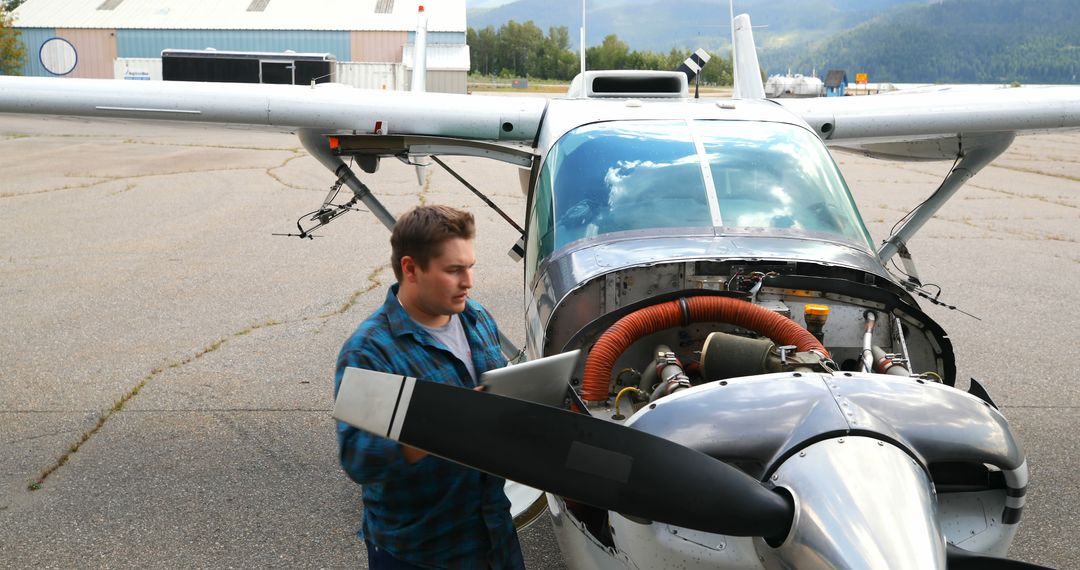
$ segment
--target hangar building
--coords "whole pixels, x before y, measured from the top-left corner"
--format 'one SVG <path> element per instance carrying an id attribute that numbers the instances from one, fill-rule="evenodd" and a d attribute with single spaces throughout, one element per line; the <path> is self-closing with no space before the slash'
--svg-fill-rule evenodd
<path id="1" fill-rule="evenodd" d="M 277 54 L 293 52 L 309 56 L 316 53 L 334 61 L 335 81 L 365 88 L 402 89 L 409 88 L 418 8 L 422 3 L 428 16 L 427 51 L 427 91 L 465 93 L 469 66 L 465 0 L 364 0 L 28 0 L 13 12 L 15 26 L 20 32 L 28 56 L 23 75 L 131 79 L 161 79 L 161 51 L 168 49 Z"/>

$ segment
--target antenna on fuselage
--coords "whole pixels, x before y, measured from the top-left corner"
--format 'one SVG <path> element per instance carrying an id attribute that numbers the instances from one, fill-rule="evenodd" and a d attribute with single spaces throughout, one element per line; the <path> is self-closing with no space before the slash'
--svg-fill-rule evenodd
<path id="1" fill-rule="evenodd" d="M 419 5 L 417 16 L 417 25 L 414 37 L 414 57 L 410 92 L 421 93 L 426 91 L 427 58 L 426 54 L 427 44 L 427 38 L 428 18 L 423 5 Z M 417 156 L 413 158 L 418 185 L 423 186 L 428 163 L 424 157 Z"/>
<path id="2" fill-rule="evenodd" d="M 414 37 L 414 53 L 413 68 L 411 80 L 411 92 L 426 92 L 426 62 L 427 34 L 428 18 L 423 5 L 418 6 L 417 21 L 417 25 Z"/>
<path id="3" fill-rule="evenodd" d="M 583 78 L 586 69 L 586 53 L 585 49 L 586 23 L 586 1 L 582 0 L 582 15 L 580 31 L 580 72 Z"/>
<path id="4" fill-rule="evenodd" d="M 729 0 L 729 24 L 731 27 L 731 50 L 732 72 L 732 77 L 733 85 L 738 85 L 738 71 L 736 63 L 735 33 L 733 0 Z"/>

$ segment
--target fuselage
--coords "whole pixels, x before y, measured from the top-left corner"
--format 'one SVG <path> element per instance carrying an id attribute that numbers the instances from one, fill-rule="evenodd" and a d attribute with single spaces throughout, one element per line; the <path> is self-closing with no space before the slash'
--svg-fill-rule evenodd
<path id="1" fill-rule="evenodd" d="M 871 566 L 886 559 L 900 568 L 944 567 L 944 538 L 980 552 L 1003 555 L 1016 529 L 1016 520 L 1005 520 L 1007 494 L 1024 487 L 1027 469 L 1003 418 L 978 399 L 954 389 L 955 365 L 949 338 L 882 264 L 841 173 L 817 133 L 781 107 L 766 101 L 612 98 L 551 100 L 540 126 L 537 148 L 540 155 L 528 201 L 524 274 L 528 353 L 531 358 L 577 349 L 598 353 L 616 328 L 624 336 L 605 377 L 588 379 L 588 359 L 575 376 L 592 414 L 658 435 L 728 462 L 767 484 L 782 486 L 795 497 L 797 517 L 789 536 L 773 540 L 720 535 L 629 518 L 549 495 L 548 500 L 564 555 L 577 568 L 655 567 L 726 568 Z M 789 340 L 739 324 L 699 317 L 680 307 L 735 298 L 762 307 L 815 333 L 832 360 L 818 365 L 775 364 L 777 346 Z M 670 305 L 668 325 L 647 324 L 645 314 Z M 745 341 L 769 343 L 774 347 L 752 355 L 734 350 Z M 924 436 L 927 428 L 956 429 L 941 440 Z M 1006 483 L 990 484 L 986 465 L 1005 474 Z M 719 356 L 726 376 L 705 360 L 708 349 Z M 884 454 L 873 463 L 859 462 L 867 450 Z M 992 525 L 977 517 L 985 508 L 997 514 Z M 956 469 L 971 477 L 960 484 L 951 479 Z M 809 363 L 790 346 L 779 352 Z M 892 356 L 869 368 L 869 355 Z M 812 470 L 794 459 L 817 458 Z"/>

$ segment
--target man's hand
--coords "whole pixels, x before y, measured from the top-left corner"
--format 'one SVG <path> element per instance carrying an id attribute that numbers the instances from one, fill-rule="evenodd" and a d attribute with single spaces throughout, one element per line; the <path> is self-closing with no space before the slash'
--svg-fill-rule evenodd
<path id="1" fill-rule="evenodd" d="M 428 456 L 428 453 L 412 447 L 401 444 L 401 450 L 402 454 L 407 462 L 411 465 L 416 463 Z"/>

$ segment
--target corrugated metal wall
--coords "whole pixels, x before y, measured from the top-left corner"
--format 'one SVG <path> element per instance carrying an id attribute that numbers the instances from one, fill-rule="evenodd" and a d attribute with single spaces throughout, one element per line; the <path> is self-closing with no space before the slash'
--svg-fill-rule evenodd
<path id="1" fill-rule="evenodd" d="M 41 65 L 39 54 L 42 44 L 49 39 L 56 37 L 56 30 L 49 28 L 17 28 L 20 33 L 20 39 L 24 44 L 26 48 L 26 59 L 22 73 L 26 76 L 53 76 Z"/>
<path id="2" fill-rule="evenodd" d="M 77 63 L 73 71 L 66 76 L 78 78 L 112 78 L 114 73 L 113 62 L 116 56 L 115 30 L 101 29 L 56 29 L 56 36 L 66 39 L 75 49 L 78 56 Z"/>
<path id="3" fill-rule="evenodd" d="M 375 62 L 400 63 L 402 56 L 402 48 L 407 38 L 407 33 L 398 31 L 354 31 L 350 33 L 352 48 L 349 60 L 361 62 Z"/>
<path id="4" fill-rule="evenodd" d="M 128 58 L 146 58 L 159 57 L 162 50 L 167 48 L 182 49 L 197 49 L 214 48 L 219 50 L 280 52 L 288 50 L 313 53 L 330 53 L 340 60 L 350 60 L 350 32 L 338 31 L 243 30 L 131 30 L 120 29 L 116 35 L 117 56 Z"/>
<path id="5" fill-rule="evenodd" d="M 211 30 L 61 29 L 28 28 L 20 30 L 22 40 L 27 47 L 27 59 L 23 72 L 26 76 L 51 76 L 40 62 L 39 51 L 42 44 L 52 37 L 64 37 L 76 48 L 80 60 L 70 77 L 117 78 L 116 58 L 159 58 L 162 49 L 202 49 L 210 47 L 222 50 L 279 52 L 288 50 L 316 53 L 331 53 L 340 61 L 401 64 L 404 43 L 413 36 L 414 32 L 362 31 L 293 31 Z M 429 70 L 427 83 L 429 91 L 459 93 L 466 92 L 464 74 L 458 72 Z M 466 34 L 454 32 L 431 32 L 428 36 L 428 44 L 464 43 Z M 365 85 L 380 88 L 384 81 L 374 77 L 385 72 L 372 67 L 356 79 Z M 395 88 L 403 88 L 399 80 L 394 79 Z"/>

